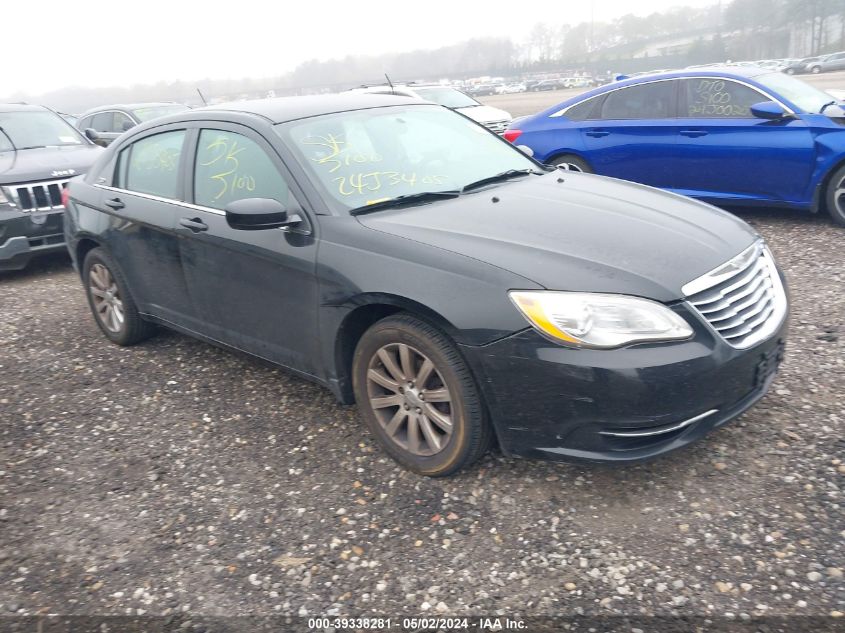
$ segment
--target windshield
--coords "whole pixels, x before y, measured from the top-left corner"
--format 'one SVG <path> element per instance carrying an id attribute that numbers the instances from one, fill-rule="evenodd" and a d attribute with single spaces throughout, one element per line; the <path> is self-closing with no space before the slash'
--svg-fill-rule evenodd
<path id="1" fill-rule="evenodd" d="M 465 94 L 455 89 L 447 87 L 432 87 L 430 88 L 414 88 L 415 92 L 422 98 L 450 108 L 458 108 L 478 106 L 479 102 Z"/>
<path id="2" fill-rule="evenodd" d="M 461 115 L 437 106 L 416 105 L 376 108 L 319 116 L 276 125 L 275 129 L 316 181 L 342 208 L 352 209 L 399 196 L 432 191 L 456 191 L 471 183 L 510 170 L 537 170 L 537 164 L 505 141 Z"/>
<path id="3" fill-rule="evenodd" d="M 152 106 L 133 109 L 132 112 L 139 122 L 143 122 L 170 114 L 181 112 L 190 109 L 186 106 L 181 104 L 168 104 L 166 105 Z"/>
<path id="4" fill-rule="evenodd" d="M 78 132 L 61 117 L 52 111 L 42 110 L 18 111 L 0 112 L 0 126 L 6 134 L 0 133 L 0 151 L 10 151 L 14 149 L 27 149 L 51 146 L 79 145 L 85 143 Z"/>
<path id="5" fill-rule="evenodd" d="M 819 113 L 823 107 L 831 101 L 830 95 L 800 80 L 785 74 L 777 72 L 756 76 L 754 80 L 778 95 L 793 103 L 802 110 L 809 113 Z"/>

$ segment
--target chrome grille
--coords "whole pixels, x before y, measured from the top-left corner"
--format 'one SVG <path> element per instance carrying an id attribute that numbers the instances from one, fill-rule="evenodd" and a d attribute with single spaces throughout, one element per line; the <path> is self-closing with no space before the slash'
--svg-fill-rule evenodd
<path id="1" fill-rule="evenodd" d="M 486 127 L 497 134 L 503 134 L 506 130 L 510 122 L 506 120 L 499 121 L 485 122 L 484 125 Z"/>
<path id="2" fill-rule="evenodd" d="M 10 203 L 22 211 L 41 211 L 60 210 L 64 208 L 62 202 L 62 190 L 69 184 L 67 179 L 7 186 L 3 188 Z"/>
<path id="3" fill-rule="evenodd" d="M 785 292 L 773 259 L 762 242 L 758 242 L 730 261 L 707 274 L 685 285 L 682 290 L 687 301 L 710 326 L 731 345 L 738 348 L 747 348 L 767 338 L 776 331 L 781 324 L 787 312 L 787 301 Z"/>

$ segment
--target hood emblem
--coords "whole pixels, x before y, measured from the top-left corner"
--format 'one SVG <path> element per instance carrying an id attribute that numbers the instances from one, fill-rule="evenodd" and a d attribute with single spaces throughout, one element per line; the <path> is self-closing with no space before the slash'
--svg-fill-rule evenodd
<path id="1" fill-rule="evenodd" d="M 65 170 L 56 170 L 52 171 L 51 176 L 54 177 L 72 176 L 76 174 L 76 169 L 67 169 Z"/>

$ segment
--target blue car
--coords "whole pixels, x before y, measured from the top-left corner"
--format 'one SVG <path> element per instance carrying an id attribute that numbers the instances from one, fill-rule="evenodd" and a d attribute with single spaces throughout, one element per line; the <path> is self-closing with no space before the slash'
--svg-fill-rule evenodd
<path id="1" fill-rule="evenodd" d="M 827 209 L 835 221 L 845 227 L 845 110 L 828 94 L 790 76 L 753 67 L 717 67 L 640 76 L 597 88 L 513 124 L 504 136 L 516 145 L 529 147 L 536 159 L 562 168 L 620 178 L 658 187 L 723 206 L 755 205 L 780 206 L 815 212 Z"/>

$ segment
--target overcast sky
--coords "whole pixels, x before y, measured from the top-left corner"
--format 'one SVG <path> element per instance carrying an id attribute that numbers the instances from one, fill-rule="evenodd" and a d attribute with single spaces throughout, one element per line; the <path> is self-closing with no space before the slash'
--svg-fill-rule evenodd
<path id="1" fill-rule="evenodd" d="M 510 36 L 519 43 L 538 20 L 555 25 L 585 21 L 607 21 L 631 12 L 640 15 L 676 6 L 706 6 L 717 0 L 553 0 L 544 3 L 502 2 L 495 0 L 420 0 L 396 2 L 381 0 L 212 0 L 145 0 L 139 3 L 116 0 L 80 0 L 69 4 L 29 0 L 4 0 L 2 11 L 4 52 L 14 57 L 3 62 L 1 96 L 19 92 L 38 94 L 66 86 L 123 86 L 161 81 L 281 76 L 307 59 L 330 59 L 352 54 L 376 54 L 442 46 L 477 36 Z"/>

